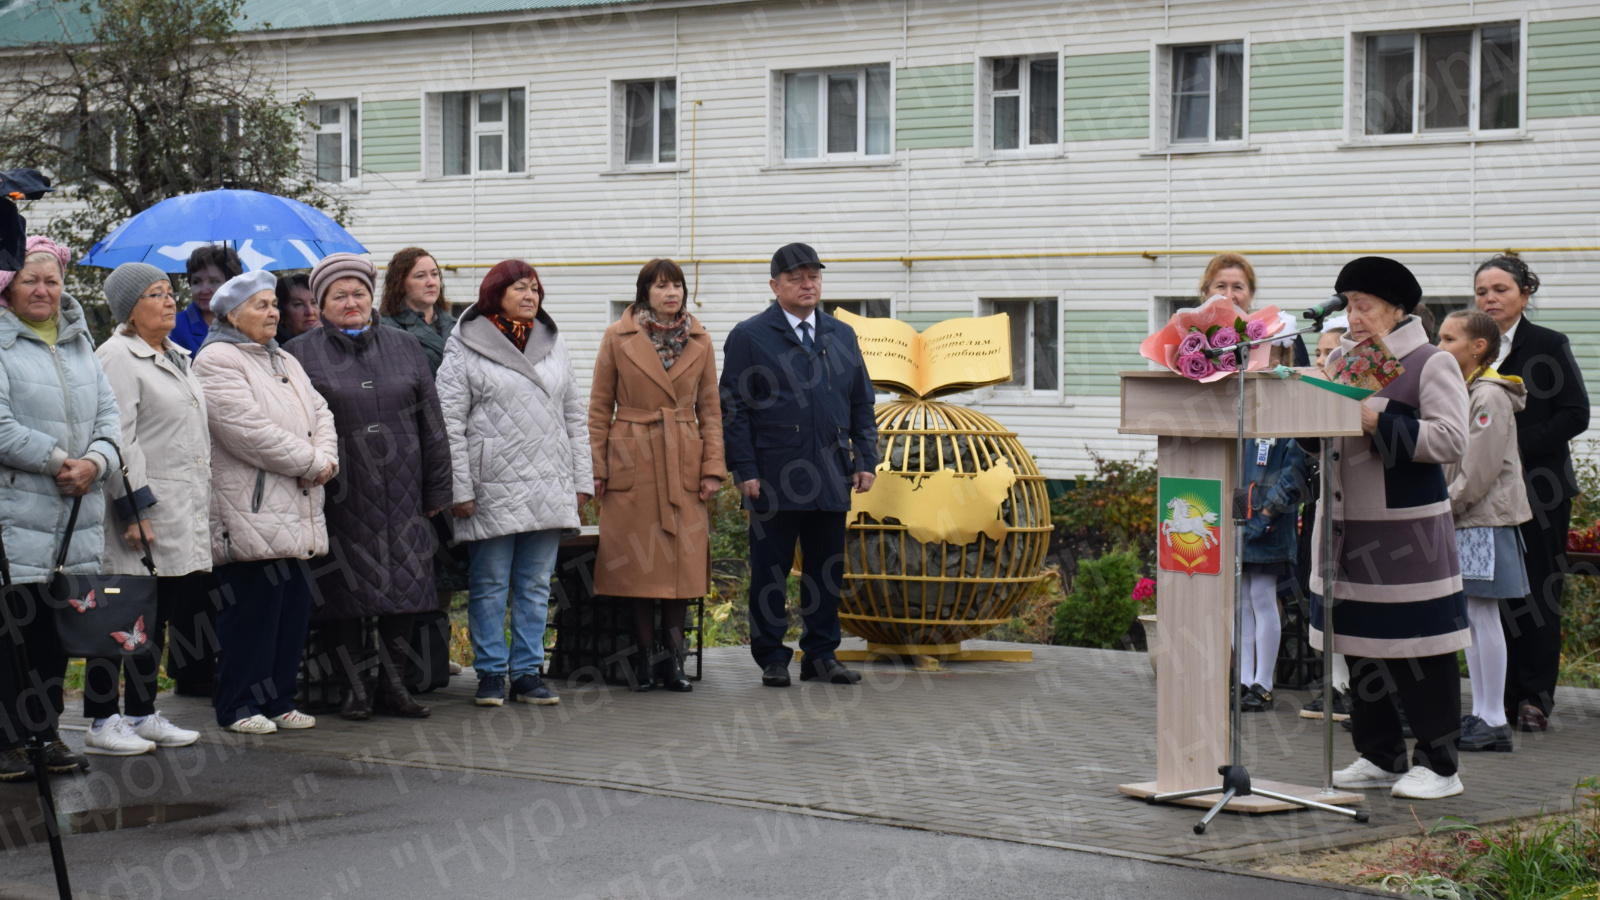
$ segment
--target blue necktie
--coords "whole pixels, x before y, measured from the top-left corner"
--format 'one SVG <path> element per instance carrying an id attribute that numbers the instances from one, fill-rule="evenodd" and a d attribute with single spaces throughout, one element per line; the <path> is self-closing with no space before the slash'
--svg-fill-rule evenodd
<path id="1" fill-rule="evenodd" d="M 801 341 L 804 348 L 810 353 L 813 349 L 813 341 L 811 335 L 811 326 L 809 322 L 802 321 L 799 326 L 801 330 Z"/>

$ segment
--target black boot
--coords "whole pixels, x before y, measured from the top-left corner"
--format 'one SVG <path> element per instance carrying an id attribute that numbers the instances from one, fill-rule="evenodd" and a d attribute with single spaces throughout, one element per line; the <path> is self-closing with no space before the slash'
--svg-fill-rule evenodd
<path id="1" fill-rule="evenodd" d="M 363 676 L 364 657 L 359 623 L 341 623 L 337 625 L 339 642 L 334 648 L 335 664 L 343 677 L 344 685 L 341 692 L 340 713 L 342 718 L 352 721 L 364 721 L 372 716 L 372 693 Z"/>
<path id="2" fill-rule="evenodd" d="M 676 692 L 689 692 L 693 690 L 693 684 L 684 674 L 681 651 L 674 649 L 669 652 L 667 662 L 667 671 L 662 681 L 662 685 L 666 690 Z"/>
<path id="3" fill-rule="evenodd" d="M 632 689 L 636 692 L 645 692 L 652 691 L 655 687 L 653 667 L 651 663 L 649 650 L 636 645 L 630 656 L 630 661 L 632 672 Z"/>
<path id="4" fill-rule="evenodd" d="M 379 703 L 387 713 L 404 718 L 424 718 L 431 716 L 431 710 L 414 699 L 405 686 L 402 666 L 407 658 L 412 627 L 412 615 L 379 617 L 380 642 L 379 667 Z"/>

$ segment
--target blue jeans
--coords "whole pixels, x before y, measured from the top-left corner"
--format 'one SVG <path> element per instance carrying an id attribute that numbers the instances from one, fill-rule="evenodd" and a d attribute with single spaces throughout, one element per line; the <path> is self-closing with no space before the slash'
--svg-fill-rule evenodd
<path id="1" fill-rule="evenodd" d="M 561 530 L 555 529 L 501 536 L 469 543 L 469 632 L 475 656 L 474 667 L 479 676 L 507 674 L 508 668 L 512 678 L 538 672 L 544 658 L 543 644 L 552 576 L 559 549 Z M 504 627 L 509 593 L 511 612 L 511 647 L 508 655 Z"/>

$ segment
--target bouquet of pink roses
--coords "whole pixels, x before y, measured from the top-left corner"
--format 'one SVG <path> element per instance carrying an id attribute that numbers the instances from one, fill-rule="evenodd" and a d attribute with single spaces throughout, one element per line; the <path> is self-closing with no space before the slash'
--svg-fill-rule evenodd
<path id="1" fill-rule="evenodd" d="M 1208 358 L 1205 351 L 1231 348 L 1244 341 L 1256 341 L 1276 334 L 1286 326 L 1276 307 L 1270 306 L 1253 313 L 1247 313 L 1225 298 L 1218 295 L 1197 308 L 1180 310 L 1172 316 L 1166 326 L 1145 339 L 1140 348 L 1141 355 L 1185 377 L 1205 382 L 1215 381 L 1239 369 L 1237 355 L 1229 354 Z M 1264 344 L 1249 348 L 1246 371 L 1264 370 L 1270 367 L 1270 345 Z"/>

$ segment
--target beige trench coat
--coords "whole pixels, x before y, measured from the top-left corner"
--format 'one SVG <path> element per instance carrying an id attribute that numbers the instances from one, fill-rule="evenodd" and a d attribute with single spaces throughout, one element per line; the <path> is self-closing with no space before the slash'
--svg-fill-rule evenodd
<path id="1" fill-rule="evenodd" d="M 211 453 L 204 392 L 191 367 L 188 351 L 168 340 L 165 345 L 183 358 L 182 368 L 141 338 L 118 331 L 96 350 L 117 400 L 121 418 L 121 450 L 135 493 L 148 486 L 156 502 L 144 511 L 155 536 L 150 548 L 160 576 L 167 577 L 211 570 L 212 560 L 209 514 Z M 105 479 L 108 510 L 102 571 L 107 574 L 138 575 L 148 574 L 141 562 L 142 550 L 131 550 L 123 541 L 126 525 L 112 513 L 112 501 L 124 493 L 121 475 L 113 470 Z"/>
<path id="2" fill-rule="evenodd" d="M 606 482 L 606 492 L 600 503 L 600 536 L 595 571 L 595 592 L 601 595 L 664 599 L 698 598 L 709 592 L 709 515 L 698 494 L 702 477 L 726 479 L 720 407 L 714 351 L 707 331 L 692 316 L 688 343 L 670 371 L 665 368 L 646 332 L 636 323 L 631 308 L 604 333 L 596 364 L 588 416 L 595 478 Z"/>

